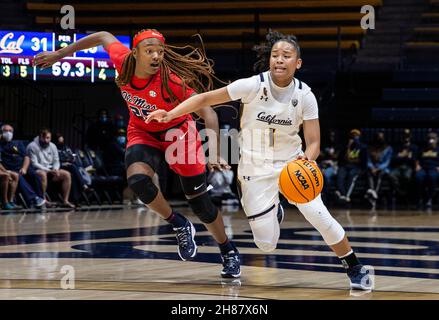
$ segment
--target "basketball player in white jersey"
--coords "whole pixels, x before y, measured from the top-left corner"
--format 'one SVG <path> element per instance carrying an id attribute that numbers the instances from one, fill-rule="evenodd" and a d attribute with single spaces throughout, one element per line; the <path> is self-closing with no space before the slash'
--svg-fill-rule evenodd
<path id="1" fill-rule="evenodd" d="M 279 202 L 279 192 L 278 181 L 281 170 L 289 162 L 295 159 L 304 158 L 313 161 L 318 157 L 320 150 L 320 132 L 317 101 L 309 86 L 294 77 L 295 71 L 301 67 L 300 50 L 297 40 L 294 36 L 287 36 L 271 30 L 267 36 L 267 45 L 257 46 L 260 60 L 254 66 L 266 71 L 269 64 L 269 70 L 252 77 L 238 80 L 223 88 L 207 92 L 191 97 L 170 111 L 160 110 L 154 111 L 148 116 L 147 121 L 156 120 L 162 122 L 167 122 L 181 115 L 194 112 L 204 107 L 221 104 L 233 100 L 241 100 L 243 107 L 241 119 L 240 160 L 238 167 L 238 180 L 241 191 L 241 202 L 253 233 L 255 243 L 262 251 L 269 252 L 276 248 L 280 232 L 279 224 L 283 218 L 283 209 Z M 352 289 L 372 290 L 373 284 L 369 273 L 358 260 L 349 243 L 343 228 L 330 214 L 320 196 L 305 204 L 293 203 L 310 223 L 318 230 L 326 243 L 340 259 L 349 276 Z M 307 149 L 302 152 L 302 141 L 298 134 L 302 124 Z"/>

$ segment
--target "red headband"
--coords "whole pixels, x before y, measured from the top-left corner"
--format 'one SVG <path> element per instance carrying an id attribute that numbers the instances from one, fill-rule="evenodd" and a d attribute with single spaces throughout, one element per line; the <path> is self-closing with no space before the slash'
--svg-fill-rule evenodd
<path id="1" fill-rule="evenodd" d="M 133 42 L 133 48 L 135 48 L 139 42 L 140 42 L 145 39 L 150 38 L 155 38 L 162 42 L 164 44 L 165 44 L 165 40 L 164 36 L 160 33 L 155 31 L 149 30 L 145 31 L 144 31 L 134 37 Z"/>

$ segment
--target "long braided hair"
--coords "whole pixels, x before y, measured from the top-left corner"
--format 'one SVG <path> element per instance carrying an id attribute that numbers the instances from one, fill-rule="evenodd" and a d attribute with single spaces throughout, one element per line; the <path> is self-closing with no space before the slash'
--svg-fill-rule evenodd
<path id="1" fill-rule="evenodd" d="M 280 32 L 269 29 L 269 30 L 266 36 L 266 42 L 263 44 L 254 46 L 253 50 L 257 52 L 257 60 L 253 67 L 254 71 L 258 73 L 266 71 L 269 67 L 269 62 L 272 48 L 274 44 L 280 41 L 285 41 L 293 45 L 297 53 L 297 58 L 300 58 L 301 54 L 300 46 L 299 45 L 296 36 L 292 35 L 286 35 Z"/>
<path id="2" fill-rule="evenodd" d="M 172 72 L 181 79 L 181 85 L 184 93 L 187 85 L 197 92 L 211 91 L 214 87 L 214 81 L 225 83 L 215 76 L 213 68 L 214 64 L 212 60 L 207 58 L 201 36 L 197 34 L 201 44 L 201 48 L 196 48 L 190 45 L 179 47 L 164 44 L 164 57 L 161 64 L 160 73 L 162 81 L 162 91 L 167 93 L 172 103 L 179 100 L 169 87 L 169 81 L 179 84 L 169 76 Z M 116 80 L 116 84 L 120 87 L 126 85 L 130 82 L 135 70 L 136 62 L 132 51 L 125 59 L 120 73 Z M 139 34 L 145 31 L 150 31 L 159 32 L 154 29 L 145 29 L 138 32 Z M 177 52 L 178 51 L 189 52 L 185 54 Z"/>

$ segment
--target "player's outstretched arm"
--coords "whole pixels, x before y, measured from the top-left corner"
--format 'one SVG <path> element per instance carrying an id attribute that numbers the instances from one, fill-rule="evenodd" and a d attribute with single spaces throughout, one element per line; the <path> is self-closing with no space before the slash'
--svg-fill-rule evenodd
<path id="1" fill-rule="evenodd" d="M 168 112 L 164 110 L 157 110 L 151 113 L 147 117 L 146 122 L 148 123 L 154 120 L 161 122 L 168 122 L 180 116 L 191 113 L 195 112 L 203 108 L 208 107 L 227 102 L 232 100 L 229 95 L 226 87 L 224 87 L 219 89 L 195 95 L 184 101 L 172 110 Z"/>
<path id="2" fill-rule="evenodd" d="M 49 67 L 58 61 L 65 57 L 70 56 L 75 52 L 86 49 L 101 45 L 105 47 L 111 43 L 118 41 L 117 38 L 110 33 L 105 31 L 94 33 L 83 38 L 76 42 L 71 44 L 64 48 L 58 50 L 54 52 L 42 52 L 35 56 L 33 63 L 35 66 L 39 66 L 43 69 Z"/>

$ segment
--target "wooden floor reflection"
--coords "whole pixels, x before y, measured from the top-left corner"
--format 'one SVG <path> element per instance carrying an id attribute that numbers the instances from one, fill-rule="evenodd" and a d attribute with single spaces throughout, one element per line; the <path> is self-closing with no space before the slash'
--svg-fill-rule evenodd
<path id="1" fill-rule="evenodd" d="M 152 213 L 144 209 L 125 208 L 117 210 L 12 214 L 0 215 L 0 299 L 164 299 L 168 300 L 267 299 L 439 299 L 439 212 L 384 211 L 380 212 L 354 211 L 332 211 L 333 215 L 346 229 L 359 258 L 375 268 L 375 291 L 366 293 L 348 290 L 348 280 L 336 258 L 327 248 L 321 238 L 295 209 L 287 210 L 277 251 L 266 255 L 254 246 L 246 218 L 241 211 L 224 214 L 227 234 L 237 243 L 243 259 L 242 276 L 239 281 L 225 281 L 219 276 L 221 267 L 217 248 L 204 228 L 198 223 L 196 240 L 199 245 L 199 253 L 195 261 L 179 261 L 173 231 Z M 187 214 L 195 222 L 199 222 L 193 215 Z M 75 289 L 64 289 L 67 283 Z"/>

